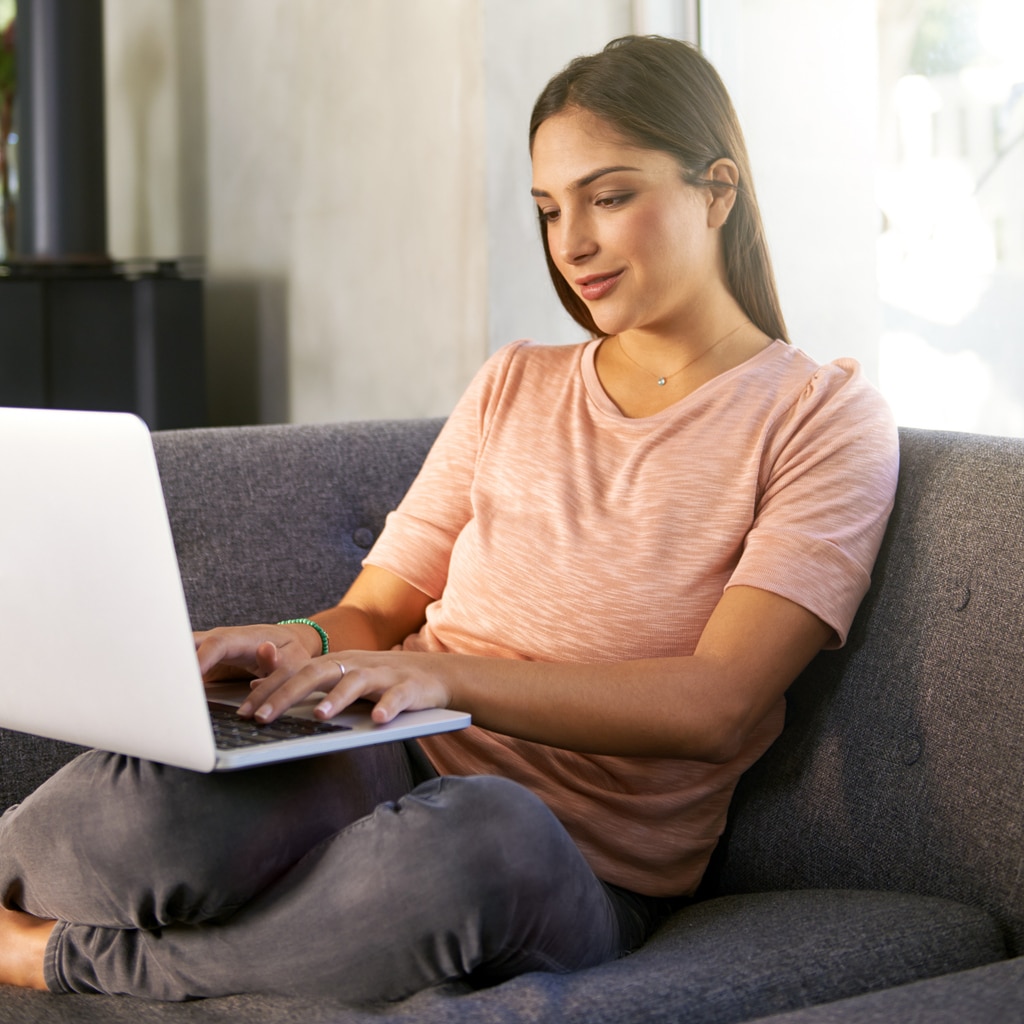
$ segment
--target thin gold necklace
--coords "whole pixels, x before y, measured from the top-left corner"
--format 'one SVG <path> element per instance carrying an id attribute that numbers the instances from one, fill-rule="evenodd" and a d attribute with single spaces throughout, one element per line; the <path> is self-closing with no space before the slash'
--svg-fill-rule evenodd
<path id="1" fill-rule="evenodd" d="M 654 377 L 658 386 L 662 387 L 666 385 L 667 381 L 679 374 L 702 358 L 720 344 L 726 340 L 752 321 L 746 320 L 721 337 L 709 346 L 698 355 L 671 373 L 664 375 L 658 374 L 648 369 L 631 357 L 622 344 L 620 335 L 616 335 L 616 340 L 623 355 L 632 363 L 646 373 Z"/>

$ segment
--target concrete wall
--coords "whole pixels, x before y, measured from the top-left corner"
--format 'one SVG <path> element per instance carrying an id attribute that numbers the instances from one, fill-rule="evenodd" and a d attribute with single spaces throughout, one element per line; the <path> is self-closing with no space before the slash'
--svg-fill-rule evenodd
<path id="1" fill-rule="evenodd" d="M 207 262 L 209 363 L 214 422 L 304 421 L 446 413 L 487 351 L 482 7 L 455 0 L 107 0 L 108 147 L 112 253 L 118 257 L 199 255 Z"/>
<path id="2" fill-rule="evenodd" d="M 529 186 L 526 128 L 530 105 L 546 78 L 572 57 L 631 29 L 631 0 L 592 0 L 583 19 L 577 0 L 106 0 L 110 245 L 116 258 L 189 255 L 206 260 L 209 365 L 213 422 L 307 421 L 446 414 L 488 352 L 519 335 L 570 341 L 581 334 L 558 305 L 544 269 Z"/>

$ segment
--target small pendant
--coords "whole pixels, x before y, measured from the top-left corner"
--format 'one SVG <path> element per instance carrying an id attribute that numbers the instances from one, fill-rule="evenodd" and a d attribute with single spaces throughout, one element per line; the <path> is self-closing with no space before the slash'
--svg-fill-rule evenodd
<path id="1" fill-rule="evenodd" d="M 666 378 L 664 377 L 660 377 L 657 381 L 658 386 L 664 386 L 666 383 Z"/>

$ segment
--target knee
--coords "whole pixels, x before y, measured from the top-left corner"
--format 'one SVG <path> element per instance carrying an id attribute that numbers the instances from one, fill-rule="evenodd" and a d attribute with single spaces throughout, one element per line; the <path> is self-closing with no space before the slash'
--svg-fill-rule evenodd
<path id="1" fill-rule="evenodd" d="M 191 773 L 124 756 L 92 750 L 55 776 L 48 792 L 45 787 L 36 794 L 40 799 L 39 816 L 54 823 L 64 833 L 66 849 L 75 856 L 90 855 L 92 860 L 102 862 L 105 850 L 112 861 L 119 862 L 129 850 L 139 850 L 139 845 L 154 840 L 173 843 L 185 830 L 187 819 L 182 810 L 189 804 L 202 806 L 195 794 L 177 797 L 174 779 L 181 776 L 183 788 L 189 788 Z"/>
<path id="2" fill-rule="evenodd" d="M 120 889 L 145 858 L 139 847 L 145 844 L 152 822 L 162 815 L 162 803 L 142 782 L 148 770 L 144 766 L 137 773 L 129 759 L 91 750 L 63 767 L 5 817 L 1 840 L 5 858 L 5 885 L 13 885 L 21 894 L 19 902 L 36 914 L 119 924 L 133 923 L 122 917 L 110 894 Z"/>
<path id="3" fill-rule="evenodd" d="M 134 801 L 117 783 L 125 774 L 123 767 L 130 760 L 92 749 L 65 765 L 18 805 L 15 837 L 30 840 L 37 847 L 44 843 L 50 846 L 53 854 L 72 851 L 77 843 L 91 840 L 94 832 L 111 841 L 116 849 L 128 839 L 115 826 L 112 813 L 111 789 L 117 787 L 116 799 L 113 803 L 118 818 L 125 822 L 137 822 L 144 813 L 158 806 L 158 802 L 146 797 Z"/>
<path id="4" fill-rule="evenodd" d="M 482 889 L 476 895 L 485 903 L 492 887 L 507 893 L 510 885 L 521 893 L 529 892 L 540 898 L 550 889 L 561 884 L 559 866 L 567 861 L 576 862 L 580 854 L 562 825 L 542 800 L 522 785 L 497 776 L 473 776 L 436 779 L 418 788 L 411 796 L 427 801 L 436 817 L 436 827 L 443 838 L 449 861 L 449 876 L 456 886 L 474 885 Z"/>
<path id="5" fill-rule="evenodd" d="M 190 847 L 199 850 L 209 846 L 209 831 L 203 827 L 205 809 L 216 802 L 208 798 L 212 777 L 101 751 L 89 751 L 63 767 L 19 806 L 18 832 L 36 847 L 47 846 L 49 862 L 55 867 L 65 860 L 64 870 L 71 872 L 74 865 L 87 865 L 92 872 L 129 870 L 132 865 L 150 863 L 162 850 L 164 861 L 182 861 Z"/>
<path id="6" fill-rule="evenodd" d="M 499 838 L 507 843 L 522 831 L 533 832 L 558 824 L 557 820 L 540 798 L 520 784 L 499 776 L 446 776 L 428 781 L 411 792 L 410 798 L 422 802 L 443 819 L 446 831 L 452 836 L 462 833 L 475 838 L 478 844 Z"/>
<path id="7" fill-rule="evenodd" d="M 417 861 L 432 893 L 427 906 L 411 919 L 410 933 L 418 922 L 426 934 L 458 936 L 461 970 L 489 983 L 528 969 L 568 969 L 607 958 L 617 947 L 609 907 L 601 886 L 568 833 L 544 802 L 523 786 L 499 777 L 447 777 L 417 788 L 411 795 L 429 808 L 432 825 L 425 835 L 431 842 L 417 847 Z"/>

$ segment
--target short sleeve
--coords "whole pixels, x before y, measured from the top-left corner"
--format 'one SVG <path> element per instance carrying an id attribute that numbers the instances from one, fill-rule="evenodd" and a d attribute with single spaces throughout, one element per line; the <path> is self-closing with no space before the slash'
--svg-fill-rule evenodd
<path id="1" fill-rule="evenodd" d="M 894 501 L 898 472 L 898 435 L 889 407 L 852 360 L 840 360 L 819 368 L 793 403 L 783 411 L 769 433 L 763 459 L 757 508 L 739 562 L 726 586 L 746 585 L 776 593 L 810 610 L 835 630 L 834 648 L 844 644 L 854 615 L 870 585 L 871 573 Z"/>
<path id="2" fill-rule="evenodd" d="M 441 596 L 447 580 L 451 551 L 460 533 L 472 515 L 472 488 L 477 460 L 510 363 L 516 352 L 526 342 L 516 342 L 502 348 L 484 364 L 460 399 L 428 454 L 419 473 L 396 510 L 388 515 L 383 532 L 363 563 L 386 569 L 435 600 Z"/>

